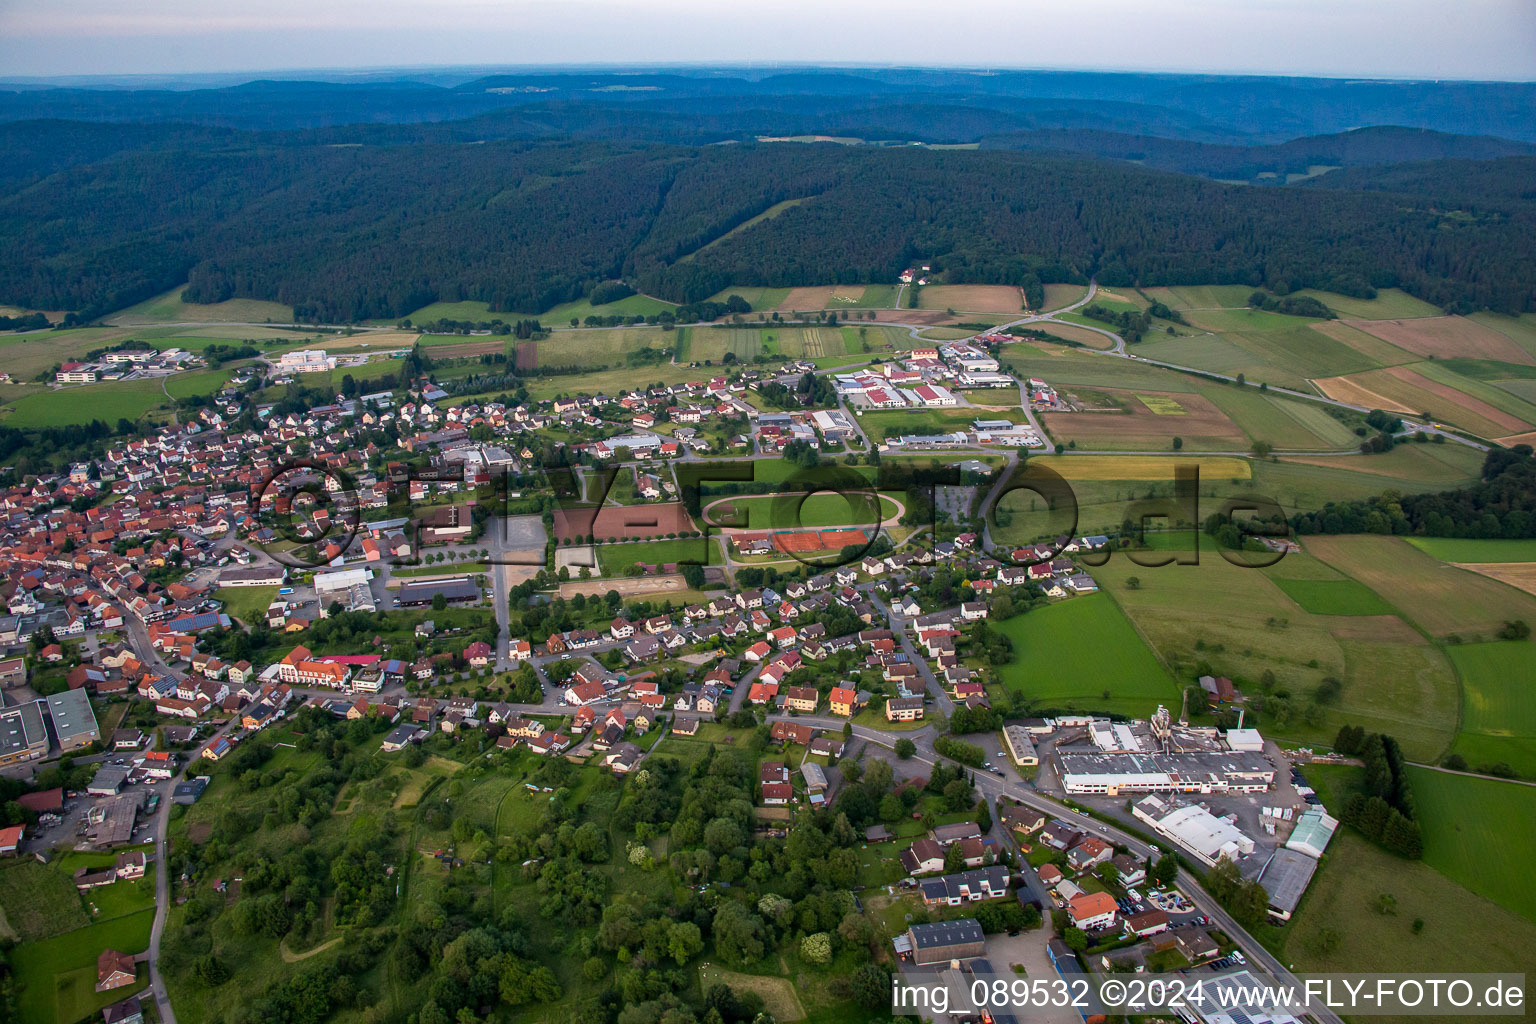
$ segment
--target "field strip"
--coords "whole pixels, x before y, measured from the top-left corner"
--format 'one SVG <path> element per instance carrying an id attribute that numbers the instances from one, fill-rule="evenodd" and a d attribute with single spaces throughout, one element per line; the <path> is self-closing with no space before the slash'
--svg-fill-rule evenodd
<path id="1" fill-rule="evenodd" d="M 1530 594 L 1536 595 L 1536 562 L 1486 563 L 1471 563 L 1453 562 L 1452 565 L 1487 577 L 1509 585 Z"/>

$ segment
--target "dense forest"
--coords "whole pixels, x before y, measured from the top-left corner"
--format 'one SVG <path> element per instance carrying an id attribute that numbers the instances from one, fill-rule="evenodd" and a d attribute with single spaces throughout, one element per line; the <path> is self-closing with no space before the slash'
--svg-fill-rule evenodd
<path id="1" fill-rule="evenodd" d="M 1295 515 L 1290 523 L 1299 534 L 1341 534 L 1366 533 L 1500 539 L 1536 538 L 1536 461 L 1528 444 L 1508 449 L 1496 448 L 1487 454 L 1480 482 L 1456 491 L 1407 495 L 1392 492 L 1370 500 L 1328 503 L 1322 510 Z"/>
<path id="2" fill-rule="evenodd" d="M 1529 247 L 1536 205 L 1523 197 L 1536 158 L 1509 158 L 1478 165 L 1476 203 L 1462 203 L 1450 174 L 1436 203 L 1410 201 L 1395 193 L 1337 188 L 1253 189 L 1066 155 L 867 147 L 751 145 L 701 148 L 584 142 L 336 147 L 262 144 L 253 138 L 238 146 L 219 142 L 162 150 L 133 150 L 66 168 L 0 199 L 0 302 L 97 316 L 190 281 L 185 298 L 200 303 L 247 296 L 291 304 L 298 319 L 333 322 L 401 317 L 434 300 L 481 300 L 497 311 L 536 313 L 587 294 L 596 283 L 623 276 L 642 291 L 677 302 L 696 302 L 728 286 L 890 281 L 913 260 L 931 262 L 952 282 L 1081 281 L 1094 274 L 1106 285 L 1228 283 L 1286 292 L 1309 286 L 1359 295 L 1393 285 L 1448 309 L 1536 310 L 1536 258 Z M 803 201 L 738 233 L 726 233 L 790 198 Z"/>

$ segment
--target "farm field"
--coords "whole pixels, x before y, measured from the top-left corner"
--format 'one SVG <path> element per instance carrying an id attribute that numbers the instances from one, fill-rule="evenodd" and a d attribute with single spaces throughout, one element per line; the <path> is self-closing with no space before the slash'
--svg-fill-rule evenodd
<path id="1" fill-rule="evenodd" d="M 1289 330 L 1316 322 L 1311 319 L 1251 308 L 1246 305 L 1234 308 L 1198 309 L 1187 312 L 1186 316 L 1192 325 L 1218 333 L 1230 333 L 1247 334 Z"/>
<path id="2" fill-rule="evenodd" d="M 109 324 L 132 325 L 174 322 L 196 323 L 207 322 L 272 323 L 293 323 L 294 314 L 291 306 L 269 301 L 250 299 L 235 299 L 213 304 L 196 304 L 183 301 L 181 297 L 187 286 L 181 285 L 155 297 L 125 309 L 106 319 Z"/>
<path id="3" fill-rule="evenodd" d="M 1452 749 L 1475 766 L 1505 762 L 1526 778 L 1536 777 L 1536 707 L 1530 699 L 1529 682 L 1536 677 L 1536 646 L 1528 641 L 1501 641 L 1489 643 L 1452 645 L 1446 650 L 1461 676 L 1464 693 L 1461 730 Z"/>
<path id="4" fill-rule="evenodd" d="M 558 305 L 544 312 L 536 318 L 547 327 L 557 327 L 568 326 L 571 318 L 584 321 L 587 316 L 623 316 L 627 317 L 650 316 L 676 309 L 675 304 L 643 295 L 637 294 L 612 302 L 594 306 L 584 299 Z M 520 314 L 497 314 L 503 319 L 511 322 L 518 318 Z"/>
<path id="5" fill-rule="evenodd" d="M 1227 414 L 1250 438 L 1267 442 L 1278 449 L 1318 450 L 1323 449 L 1354 450 L 1359 440 L 1350 428 L 1333 417 L 1326 409 L 1313 403 L 1266 394 L 1255 388 L 1215 387 L 1207 392 L 1216 406 Z"/>
<path id="6" fill-rule="evenodd" d="M 1456 358 L 1461 357 L 1498 360 L 1519 364 L 1536 364 L 1536 358 L 1509 337 L 1473 320 L 1457 316 L 1442 316 L 1400 320 L 1362 320 L 1346 321 L 1349 325 L 1416 355 L 1437 358 Z"/>
<path id="7" fill-rule="evenodd" d="M 1203 477 L 1248 480 L 1251 476 L 1251 462 L 1245 458 L 1226 456 L 1183 456 L 1171 455 L 1122 456 L 1112 455 L 1090 456 L 1049 455 L 1032 457 L 1028 464 L 1045 466 L 1071 481 L 1147 481 L 1172 482 L 1177 466 L 1197 466 Z"/>
<path id="8" fill-rule="evenodd" d="M 1040 312 L 1047 312 L 1065 307 L 1074 303 L 1085 296 L 1087 292 L 1087 286 L 1070 284 L 1045 284 L 1044 289 L 1045 296 L 1043 306 Z"/>
<path id="9" fill-rule="evenodd" d="M 779 311 L 810 311 L 843 309 L 863 307 L 864 285 L 828 285 L 790 288 L 777 307 Z"/>
<path id="10" fill-rule="evenodd" d="M 1526 314 L 1516 317 L 1488 312 L 1470 314 L 1470 320 L 1496 331 L 1512 339 L 1528 352 L 1536 356 L 1536 314 Z"/>
<path id="11" fill-rule="evenodd" d="M 1381 289 L 1375 299 L 1364 299 L 1311 289 L 1302 289 L 1292 294 L 1316 298 L 1341 317 L 1370 320 L 1441 316 L 1441 310 L 1398 289 Z"/>
<path id="12" fill-rule="evenodd" d="M 952 309 L 958 312 L 1000 313 L 1022 313 L 1024 302 L 1022 291 L 1018 287 L 999 285 L 928 285 L 919 290 L 919 309 L 940 310 Z"/>
<path id="13" fill-rule="evenodd" d="M 587 330 L 557 333 L 536 342 L 538 366 L 561 367 L 573 366 L 587 368 L 624 367 L 630 354 L 649 348 L 671 353 L 678 335 L 655 328 L 617 328 L 600 330 Z"/>
<path id="14" fill-rule="evenodd" d="M 1536 888 L 1528 884 L 1529 868 L 1536 856 L 1536 788 L 1508 782 L 1454 775 L 1425 768 L 1409 767 L 1409 779 L 1423 832 L 1425 863 L 1471 891 L 1498 902 L 1531 921 L 1536 921 Z"/>
<path id="15" fill-rule="evenodd" d="M 898 503 L 888 496 L 880 495 L 878 513 L 871 501 L 873 496 L 868 492 L 853 492 L 846 496 L 829 493 L 813 493 L 802 501 L 794 494 L 769 496 L 731 497 L 706 505 L 706 516 L 713 521 L 725 521 L 727 503 L 735 511 L 733 527 L 756 530 L 793 529 L 804 527 L 858 527 L 873 528 L 877 523 L 901 515 Z"/>
<path id="16" fill-rule="evenodd" d="M 1424 862 L 1406 861 L 1373 845 L 1351 829 L 1341 827 L 1283 939 L 1284 961 L 1306 971 L 1444 972 L 1522 970 L 1536 944 L 1536 927 L 1528 919 L 1464 888 Z M 1384 893 L 1396 900 L 1396 914 L 1380 914 L 1376 901 Z M 1414 935 L 1411 924 L 1421 918 L 1425 923 L 1421 934 Z M 1499 943 L 1483 941 L 1488 934 L 1500 935 Z M 1341 806 L 1329 808 L 1336 815 Z"/>
<path id="17" fill-rule="evenodd" d="M 759 356 L 793 358 L 818 358 L 842 356 L 853 350 L 846 348 L 846 333 L 859 328 L 817 327 L 708 327 L 694 326 L 685 329 L 687 333 L 680 361 L 721 363 L 727 353 L 733 353 L 738 362 L 749 363 Z"/>
<path id="18" fill-rule="evenodd" d="M 1097 393 L 1106 396 L 1122 411 L 1055 413 L 1041 414 L 1041 420 L 1059 443 L 1073 442 L 1080 449 L 1167 450 L 1176 436 L 1182 438 L 1184 448 L 1227 450 L 1248 448 L 1248 437 L 1238 425 L 1207 397 L 1199 394 L 1131 391 L 1104 388 Z M 1184 411 L 1178 415 L 1162 415 L 1154 412 L 1138 397 L 1144 395 L 1177 403 Z"/>
<path id="19" fill-rule="evenodd" d="M 1028 325 L 1029 329 L 1039 330 L 1067 342 L 1080 344 L 1086 347 L 1101 350 L 1107 350 L 1113 347 L 1113 341 L 1107 337 L 1085 327 L 1049 321 L 1041 321 Z"/>
<path id="20" fill-rule="evenodd" d="M 526 385 L 531 399 L 538 401 L 566 395 L 587 394 L 613 394 L 658 383 L 666 384 L 684 382 L 698 377 L 698 371 L 683 365 L 671 365 L 666 362 L 651 366 L 625 367 L 584 373 L 579 376 L 566 375 L 543 377 L 533 376 L 526 379 Z"/>
<path id="21" fill-rule="evenodd" d="M 1536 562 L 1536 540 L 1499 540 L 1419 537 L 1407 538 L 1408 543 L 1436 559 L 1450 563 L 1495 563 Z"/>
<path id="22" fill-rule="evenodd" d="M 1461 567 L 1492 579 L 1500 581 L 1529 594 L 1536 594 L 1536 563 L 1526 561 L 1506 563 L 1460 563 Z"/>
<path id="23" fill-rule="evenodd" d="M 1312 614 L 1330 616 L 1375 616 L 1392 614 L 1392 608 L 1380 596 L 1355 580 L 1343 579 L 1336 580 L 1276 579 L 1276 584 L 1304 610 Z"/>
<path id="24" fill-rule="evenodd" d="M 1179 691 L 1172 677 L 1163 669 L 1114 600 L 1102 592 L 1074 598 L 995 624 L 1014 644 L 1014 661 L 997 669 L 999 678 L 1009 689 L 1019 691 L 1041 708 L 1103 711 L 1148 716 L 1157 704 L 1177 702 Z M 1072 655 L 1058 658 L 1064 644 Z"/>
<path id="25" fill-rule="evenodd" d="M 1451 743 L 1459 698 L 1454 671 L 1442 653 L 1395 615 L 1347 616 L 1315 615 L 1300 607 L 1286 594 L 1296 578 L 1326 576 L 1327 569 L 1303 558 L 1293 566 L 1289 555 L 1265 570 L 1234 567 L 1203 540 L 1198 565 L 1140 566 L 1120 552 L 1092 575 L 1115 598 L 1141 634 L 1182 681 L 1193 681 L 1195 664 L 1203 660 L 1246 690 L 1257 690 L 1264 672 L 1272 672 L 1278 688 L 1290 692 L 1295 711 L 1287 722 L 1267 721 L 1263 727 L 1289 742 L 1328 744 L 1342 723 L 1354 722 L 1396 735 L 1413 758 L 1436 759 Z M 1314 688 L 1327 675 L 1344 683 L 1335 702 L 1325 705 L 1320 725 L 1308 725 L 1300 715 Z M 1127 581 L 1133 576 L 1141 582 L 1134 590 Z"/>
<path id="26" fill-rule="evenodd" d="M 1506 620 L 1520 618 L 1536 623 L 1536 598 L 1491 580 L 1437 560 L 1399 538 L 1380 536 L 1312 536 L 1305 539 L 1305 550 L 1390 600 L 1404 616 L 1438 639 L 1455 633 L 1469 640 L 1496 631 Z"/>
<path id="27" fill-rule="evenodd" d="M 1417 361 L 1414 355 L 1342 320 L 1312 322 L 1308 328 L 1329 338 L 1356 352 L 1365 362 L 1367 366 L 1390 366 Z"/>
<path id="28" fill-rule="evenodd" d="M 1340 377 L 1320 379 L 1315 384 L 1329 397 L 1356 404 L 1416 416 L 1428 411 L 1432 419 L 1447 421 L 1486 437 L 1500 437 L 1529 430 L 1531 425 L 1465 393 L 1421 375 L 1408 365 Z"/>
<path id="29" fill-rule="evenodd" d="M 1205 286 L 1184 286 L 1147 288 L 1143 291 L 1153 299 L 1178 310 L 1235 308 L 1245 307 L 1249 296 L 1254 289 L 1240 285 L 1209 285 Z"/>

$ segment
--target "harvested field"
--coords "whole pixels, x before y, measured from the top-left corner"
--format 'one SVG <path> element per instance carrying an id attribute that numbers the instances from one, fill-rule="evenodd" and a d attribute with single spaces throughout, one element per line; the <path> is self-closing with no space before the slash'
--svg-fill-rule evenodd
<path id="1" fill-rule="evenodd" d="M 558 593 L 561 598 L 574 597 L 577 593 L 589 595 L 603 595 L 614 589 L 626 598 L 650 594 L 674 593 L 688 590 L 687 584 L 681 576 L 648 576 L 650 577 L 600 579 L 567 582 L 560 585 Z"/>
<path id="2" fill-rule="evenodd" d="M 1251 479 L 1251 466 L 1248 460 L 1236 457 L 1124 456 L 1083 456 L 1038 456 L 1030 459 L 1030 464 L 1039 464 L 1050 468 L 1068 480 L 1091 481 L 1172 481 L 1176 466 L 1197 465 L 1204 476 L 1226 479 Z"/>
<path id="3" fill-rule="evenodd" d="M 1536 563 L 1530 562 L 1496 563 L 1458 563 L 1452 563 L 1459 568 L 1469 570 L 1510 585 L 1529 594 L 1536 595 Z"/>
<path id="4" fill-rule="evenodd" d="M 1006 313 L 1020 313 L 1024 307 L 1023 291 L 1017 287 L 994 285 L 930 285 L 922 288 L 919 294 L 919 309 L 952 309 L 963 312 Z"/>
<path id="5" fill-rule="evenodd" d="M 1412 415 L 1429 412 L 1432 418 L 1445 420 L 1487 437 L 1497 437 L 1526 432 L 1532 425 L 1448 385 L 1430 380 L 1407 366 L 1396 367 L 1343 377 L 1319 379 L 1315 383 L 1329 397 L 1363 406 Z"/>
<path id="6" fill-rule="evenodd" d="M 536 369 L 538 365 L 538 344 L 534 341 L 524 341 L 518 343 L 516 349 L 516 369 L 520 371 L 527 371 Z"/>
<path id="7" fill-rule="evenodd" d="M 697 529 L 680 502 L 634 506 L 605 506 L 601 508 L 560 508 L 554 512 L 554 536 L 558 538 L 593 535 L 602 540 L 657 537 Z"/>
<path id="8" fill-rule="evenodd" d="M 1347 321 L 1317 321 L 1308 325 L 1310 329 L 1318 332 L 1349 347 L 1368 359 L 1380 365 L 1393 365 L 1414 360 L 1408 353 L 1357 327 L 1353 326 Z"/>
<path id="9" fill-rule="evenodd" d="M 792 288 L 777 307 L 779 311 L 811 311 L 815 310 L 849 308 L 857 306 L 864 295 L 865 285 L 835 285 Z"/>
<path id="10" fill-rule="evenodd" d="M 1494 439 L 1507 447 L 1522 444 L 1536 446 L 1536 432 L 1528 432 L 1520 434 L 1510 435 Z"/>
<path id="11" fill-rule="evenodd" d="M 1174 436 L 1181 437 L 1186 448 L 1244 449 L 1248 443 L 1247 435 L 1209 399 L 1197 394 L 1147 393 L 1097 389 L 1120 403 L 1122 411 L 1104 412 L 1047 413 L 1040 417 L 1060 443 L 1076 442 L 1077 448 L 1143 450 L 1168 449 Z M 1183 409 L 1183 416 L 1159 415 L 1146 404 L 1146 399 L 1168 401 Z"/>
<path id="12" fill-rule="evenodd" d="M 1094 331 L 1078 326 L 1052 322 L 1040 322 L 1027 325 L 1031 329 L 1036 329 L 1069 342 L 1075 342 L 1090 348 L 1107 350 L 1113 346 L 1111 339 Z"/>
<path id="13" fill-rule="evenodd" d="M 1511 363 L 1536 364 L 1536 358 L 1507 336 L 1472 320 L 1457 316 L 1444 316 L 1401 320 L 1351 320 L 1346 323 L 1393 345 L 1419 355 L 1440 358 L 1468 357 L 1498 360 Z"/>
<path id="14" fill-rule="evenodd" d="M 1072 304 L 1085 296 L 1087 291 L 1086 286 L 1067 284 L 1045 284 L 1044 289 L 1045 296 L 1043 309 L 1047 311 L 1059 309 Z"/>
<path id="15" fill-rule="evenodd" d="M 1422 638 L 1412 627 L 1395 615 L 1338 616 L 1328 627 L 1329 633 L 1335 638 L 1341 640 L 1365 640 L 1383 643 L 1415 645 L 1422 643 Z"/>
<path id="16" fill-rule="evenodd" d="M 908 325 L 938 325 L 955 320 L 943 309 L 886 309 L 876 310 L 876 322 L 892 322 Z"/>
<path id="17" fill-rule="evenodd" d="M 505 342 L 500 340 L 488 340 L 457 343 L 432 344 L 430 353 L 433 358 L 438 359 L 470 357 L 504 352 L 506 348 Z M 423 344 L 427 344 L 424 339 Z"/>

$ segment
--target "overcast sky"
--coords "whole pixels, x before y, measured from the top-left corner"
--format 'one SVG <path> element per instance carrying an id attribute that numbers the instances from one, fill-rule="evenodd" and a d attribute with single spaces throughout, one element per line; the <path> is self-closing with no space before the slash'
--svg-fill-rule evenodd
<path id="1" fill-rule="evenodd" d="M 315 0 L 0 0 L 0 75 L 61 75 L 286 70 L 469 64 L 728 62 L 761 61 L 1278 73 L 1363 77 L 1536 80 L 1536 0 L 849 0 Z"/>

